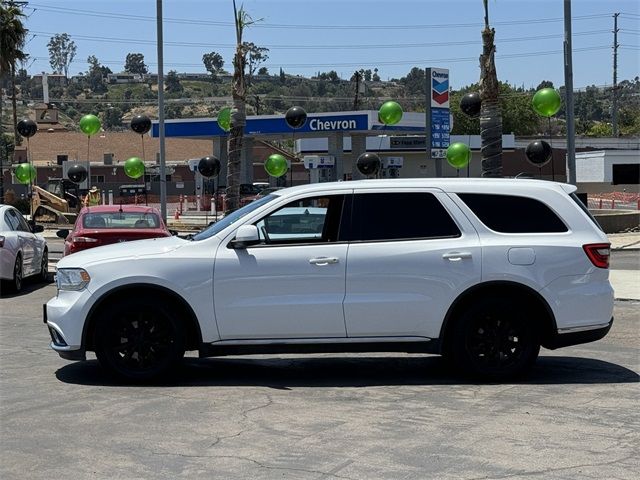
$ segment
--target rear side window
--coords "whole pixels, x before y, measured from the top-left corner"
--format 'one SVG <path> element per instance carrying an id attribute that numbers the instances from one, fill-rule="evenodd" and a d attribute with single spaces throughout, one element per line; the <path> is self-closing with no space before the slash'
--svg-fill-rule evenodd
<path id="1" fill-rule="evenodd" d="M 458 197 L 467 205 L 483 224 L 492 230 L 503 233 L 559 233 L 569 231 L 563 222 L 546 204 L 534 198 L 506 195 L 459 193 Z"/>
<path id="2" fill-rule="evenodd" d="M 457 226 L 449 214 L 436 197 L 430 193 L 410 192 L 406 193 L 396 192 L 378 193 L 356 194 L 354 198 L 350 239 L 356 241 L 375 241 L 390 240 L 423 239 L 461 236 Z"/>
<path id="3" fill-rule="evenodd" d="M 578 196 L 575 192 L 569 195 L 584 213 L 585 212 L 595 226 L 600 230 L 604 232 L 604 231 L 596 219 L 591 213 L 588 209 L 587 207 Z"/>

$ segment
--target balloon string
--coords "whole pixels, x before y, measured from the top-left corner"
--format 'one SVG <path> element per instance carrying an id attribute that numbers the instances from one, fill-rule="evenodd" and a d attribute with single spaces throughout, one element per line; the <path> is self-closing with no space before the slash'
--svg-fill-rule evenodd
<path id="1" fill-rule="evenodd" d="M 90 168 L 90 161 L 89 157 L 90 151 L 90 135 L 88 136 L 87 151 L 87 176 L 88 174 L 87 183 L 87 189 L 90 189 L 91 185 Z"/>
<path id="2" fill-rule="evenodd" d="M 143 167 L 145 164 L 145 158 L 144 139 L 144 135 L 142 134 L 141 135 L 142 151 L 142 155 Z M 142 178 L 142 185 L 145 185 L 145 182 L 144 173 L 141 178 Z M 145 204 L 147 203 L 146 188 L 145 190 Z M 146 167 L 145 165 L 145 169 L 146 171 Z"/>
<path id="3" fill-rule="evenodd" d="M 468 144 L 470 153 L 470 157 L 468 162 L 467 165 L 467 178 L 471 177 L 470 176 L 470 166 L 472 154 L 471 145 L 471 136 L 469 133 L 468 138 Z"/>
<path id="4" fill-rule="evenodd" d="M 380 136 L 380 140 L 378 149 L 378 153 L 382 152 L 381 151 L 382 143 L 385 130 L 387 125 L 383 123 L 382 132 L 383 132 Z M 376 178 L 382 178 L 382 165 L 380 165 L 380 168 L 377 174 L 376 173 Z M 365 152 L 366 150 L 366 136 L 365 138 Z"/>
<path id="5" fill-rule="evenodd" d="M 548 117 L 548 126 L 549 142 L 551 149 L 551 165 L 552 177 L 552 181 L 555 181 L 555 171 L 553 153 L 552 141 L 551 122 L 551 117 Z"/>
<path id="6" fill-rule="evenodd" d="M 32 174 L 33 170 L 32 157 L 30 147 L 29 137 L 27 137 L 27 158 L 29 166 L 29 179 L 30 177 L 29 186 L 29 190 L 30 212 L 31 220 L 34 220 L 33 215 L 34 217 L 33 204 L 33 176 Z"/>

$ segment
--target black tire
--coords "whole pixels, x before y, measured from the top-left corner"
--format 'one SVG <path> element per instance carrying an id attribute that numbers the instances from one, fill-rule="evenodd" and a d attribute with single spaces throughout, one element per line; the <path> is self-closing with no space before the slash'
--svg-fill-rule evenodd
<path id="1" fill-rule="evenodd" d="M 41 282 L 48 282 L 49 280 L 48 265 L 48 251 L 46 248 L 43 253 L 42 259 L 41 262 L 41 269 L 40 273 L 39 278 Z"/>
<path id="2" fill-rule="evenodd" d="M 540 344 L 540 335 L 536 323 L 536 319 L 531 317 L 523 306 L 508 300 L 495 298 L 479 299 L 468 307 L 456 318 L 450 352 L 454 364 L 466 374 L 474 378 L 490 381 L 502 381 L 520 377 L 530 370 L 539 354 Z"/>
<path id="3" fill-rule="evenodd" d="M 148 296 L 139 299 L 119 300 L 109 306 L 98 319 L 94 334 L 94 349 L 101 366 L 111 375 L 121 380 L 137 382 L 157 381 L 171 373 L 183 357 L 185 350 L 185 330 L 170 306 Z"/>
<path id="4" fill-rule="evenodd" d="M 14 265 L 13 276 L 11 283 L 11 287 L 14 293 L 19 293 L 22 289 L 24 277 L 23 279 L 23 265 L 22 258 L 19 253 L 16 257 L 16 261 Z"/>

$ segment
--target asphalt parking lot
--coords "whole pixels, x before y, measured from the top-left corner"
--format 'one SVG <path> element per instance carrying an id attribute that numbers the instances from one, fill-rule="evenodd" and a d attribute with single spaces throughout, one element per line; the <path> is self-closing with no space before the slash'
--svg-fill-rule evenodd
<path id="1" fill-rule="evenodd" d="M 449 371 L 438 356 L 379 354 L 249 357 L 232 357 L 185 361 L 180 380 L 164 385 L 139 387 L 114 384 L 104 376 L 95 360 L 81 363 L 65 362 L 48 348 L 49 337 L 41 318 L 42 304 L 55 294 L 55 286 L 30 283 L 22 295 L 0 298 L 0 479 L 158 479 L 163 478 L 216 479 L 455 479 L 554 478 L 634 479 L 640 477 L 640 415 L 638 410 L 640 359 L 640 302 L 616 301 L 616 320 L 610 334 L 600 342 L 553 351 L 543 351 L 531 377 L 519 384 L 483 385 L 469 383 Z"/>

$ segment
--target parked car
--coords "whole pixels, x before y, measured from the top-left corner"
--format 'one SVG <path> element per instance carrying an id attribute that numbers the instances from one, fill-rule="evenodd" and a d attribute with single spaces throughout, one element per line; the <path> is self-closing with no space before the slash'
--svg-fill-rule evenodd
<path id="1" fill-rule="evenodd" d="M 187 240 L 173 237 L 107 247 L 62 258 L 57 271 L 58 294 L 45 305 L 45 320 L 52 338 L 51 347 L 66 359 L 83 360 L 91 350 L 109 373 L 130 380 L 146 380 L 164 375 L 175 366 L 187 350 L 198 350 L 201 357 L 234 354 L 386 351 L 442 354 L 463 371 L 481 379 L 502 380 L 524 374 L 534 364 L 541 346 L 552 349 L 598 340 L 607 334 L 613 322 L 613 291 L 609 281 L 610 242 L 575 195 L 576 186 L 536 180 L 496 179 L 392 179 L 312 184 L 277 191 L 239 209 Z"/>
<path id="2" fill-rule="evenodd" d="M 137 240 L 171 236 L 171 234 L 157 209 L 148 206 L 134 205 L 101 205 L 103 206 L 84 207 L 80 212 L 72 230 L 62 229 L 57 232 L 58 237 L 65 239 L 64 256 L 83 250 L 100 246 Z"/>
<path id="3" fill-rule="evenodd" d="M 37 234 L 44 230 L 43 226 L 31 222 L 27 222 L 21 213 L 14 207 L 7 205 L 0 205 L 0 278 L 11 290 L 18 292 L 22 289 L 24 277 L 37 276 L 43 281 L 48 281 L 48 248 L 45 240 L 42 236 Z"/>

